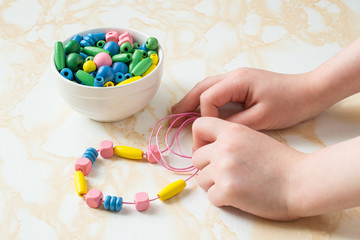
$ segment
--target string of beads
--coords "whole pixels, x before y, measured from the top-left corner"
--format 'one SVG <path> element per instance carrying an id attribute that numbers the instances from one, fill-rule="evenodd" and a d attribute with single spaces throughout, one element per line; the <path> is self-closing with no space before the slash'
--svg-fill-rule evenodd
<path id="1" fill-rule="evenodd" d="M 75 171 L 74 180 L 76 191 L 79 196 L 84 198 L 87 205 L 92 208 L 99 208 L 102 204 L 104 209 L 112 211 L 120 211 L 124 204 L 133 204 L 138 211 L 144 211 L 148 209 L 151 202 L 159 199 L 164 201 L 180 193 L 186 186 L 186 182 L 196 175 L 198 170 L 193 166 L 182 168 L 177 168 L 172 166 L 165 160 L 164 155 L 168 151 L 183 158 L 191 159 L 191 156 L 188 156 L 181 151 L 179 140 L 179 135 L 182 129 L 199 117 L 199 113 L 183 113 L 168 116 L 161 119 L 156 123 L 151 133 L 149 140 L 149 144 L 146 153 L 139 149 L 126 146 L 114 146 L 110 140 L 101 141 L 99 151 L 91 147 L 87 148 L 82 157 L 77 159 L 75 163 Z M 145 159 L 151 163 L 158 163 L 165 168 L 171 171 L 181 173 L 189 173 L 194 172 L 186 179 L 180 179 L 168 185 L 158 192 L 155 198 L 150 199 L 146 192 L 140 192 L 136 193 L 132 202 L 123 201 L 124 198 L 108 195 L 103 199 L 103 194 L 100 190 L 96 189 L 87 190 L 87 186 L 85 178 L 90 172 L 99 154 L 104 158 L 111 158 L 114 154 L 123 158 L 139 160 Z M 159 137 L 164 121 L 171 118 L 175 118 L 166 131 L 165 138 L 165 142 L 166 148 L 162 150 L 159 145 Z M 174 124 L 182 122 L 171 138 L 170 133 Z M 154 136 L 156 144 L 152 144 Z M 173 150 L 175 145 L 178 151 Z"/>

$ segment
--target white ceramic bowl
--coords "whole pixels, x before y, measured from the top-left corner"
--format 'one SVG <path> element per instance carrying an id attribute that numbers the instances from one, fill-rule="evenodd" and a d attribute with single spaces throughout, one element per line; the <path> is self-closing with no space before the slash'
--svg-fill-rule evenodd
<path id="1" fill-rule="evenodd" d="M 157 67 L 149 74 L 143 78 L 131 83 L 119 86 L 109 87 L 94 87 L 78 84 L 68 80 L 61 75 L 57 70 L 54 63 L 54 57 L 52 53 L 51 62 L 55 81 L 60 93 L 67 103 L 76 111 L 94 120 L 104 122 L 116 122 L 128 118 L 145 107 L 155 95 L 159 87 L 163 71 L 163 67 L 164 55 L 159 42 L 158 52 L 159 60 Z M 82 36 L 88 33 L 96 33 L 114 31 L 121 33 L 128 31 L 136 42 L 143 44 L 149 36 L 136 30 L 123 28 L 109 27 L 103 28 L 90 29 L 76 34 Z M 73 35 L 63 41 L 64 44 L 73 37 Z"/>

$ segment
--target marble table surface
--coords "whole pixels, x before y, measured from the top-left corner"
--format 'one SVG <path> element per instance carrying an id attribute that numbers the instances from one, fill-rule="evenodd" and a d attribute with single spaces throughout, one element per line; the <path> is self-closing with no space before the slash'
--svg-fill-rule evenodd
<path id="1" fill-rule="evenodd" d="M 147 212 L 138 212 L 131 206 L 126 206 L 119 214 L 90 208 L 76 194 L 73 183 L 74 161 L 90 146 L 97 147 L 102 140 L 108 139 L 119 145 L 127 145 L 145 149 L 152 126 L 161 118 L 169 114 L 169 108 L 197 83 L 208 76 L 224 73 L 245 66 L 287 73 L 299 73 L 311 70 L 349 44 L 360 35 L 360 2 L 355 0 L 332 0 L 296 1 L 290 0 L 192 1 L 116 1 L 88 0 L 72 1 L 0 0 L 0 218 L 0 239 L 233 239 L 360 239 L 360 207 L 285 223 L 266 220 L 245 213 L 230 207 L 217 208 L 206 199 L 206 193 L 192 180 L 183 192 L 165 203 L 158 200 L 153 202 Z M 58 93 L 54 83 L 50 64 L 54 43 L 82 30 L 104 26 L 112 26 L 133 28 L 158 38 L 162 44 L 165 55 L 164 75 L 158 92 L 149 104 L 141 111 L 124 121 L 113 123 L 103 123 L 90 120 L 71 109 Z M 267 132 L 270 136 L 303 152 L 311 152 L 360 134 L 360 95 L 355 95 L 340 102 L 315 118 L 285 130 Z M 131 201 L 136 192 L 145 191 L 152 195 L 167 184 L 184 177 L 167 171 L 158 165 L 116 158 L 98 162 L 91 176 L 87 177 L 88 187 L 101 189 L 104 193 L 120 196 Z M 191 151 L 191 131 L 185 145 Z"/>

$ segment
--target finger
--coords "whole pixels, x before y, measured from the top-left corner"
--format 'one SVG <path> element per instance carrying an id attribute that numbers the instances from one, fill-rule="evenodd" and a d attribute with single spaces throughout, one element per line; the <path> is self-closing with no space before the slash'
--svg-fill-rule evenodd
<path id="1" fill-rule="evenodd" d="M 211 144 L 205 145 L 199 148 L 195 151 L 193 152 L 192 157 L 192 162 L 193 166 L 200 170 L 202 170 L 202 169 L 210 164 L 210 162 L 212 154 L 212 150 L 214 147 L 212 142 Z"/>
<path id="2" fill-rule="evenodd" d="M 215 84 L 201 94 L 200 99 L 200 108 L 202 116 L 207 116 L 218 117 L 219 113 L 218 109 L 223 106 L 230 102 L 244 102 L 246 99 L 249 87 L 247 81 L 243 81 L 239 79 L 234 78 L 231 74 L 225 79 Z"/>
<path id="3" fill-rule="evenodd" d="M 217 186 L 215 183 L 208 189 L 207 194 L 207 196 L 210 202 L 216 206 L 223 206 L 227 203 L 226 202 L 224 198 L 224 195 L 220 194 L 220 192 L 217 188 Z"/>
<path id="4" fill-rule="evenodd" d="M 196 110 L 200 104 L 200 95 L 207 89 L 223 79 L 224 78 L 224 74 L 220 75 L 214 76 L 213 77 L 209 77 L 200 82 L 193 87 L 180 101 L 171 108 L 172 113 L 176 114 L 177 113 L 191 112 Z"/>
<path id="5" fill-rule="evenodd" d="M 198 175 L 196 177 L 198 183 L 200 187 L 204 189 L 206 191 L 208 191 L 209 188 L 214 185 L 214 181 L 213 179 L 214 173 L 214 169 L 209 166 L 203 169 L 204 170 L 199 171 Z"/>
<path id="6" fill-rule="evenodd" d="M 192 126 L 193 138 L 193 151 L 195 151 L 199 148 L 207 144 L 214 142 L 217 138 L 217 137 L 228 124 L 230 124 L 230 123 L 223 120 L 217 118 L 207 117 L 201 117 L 197 119 L 196 119 Z"/>
<path id="7" fill-rule="evenodd" d="M 263 112 L 261 104 L 257 104 L 243 111 L 232 115 L 225 119 L 228 121 L 238 123 L 246 126 L 255 130 L 260 130 L 265 128 L 261 124 L 261 123 L 264 118 L 264 112 Z"/>

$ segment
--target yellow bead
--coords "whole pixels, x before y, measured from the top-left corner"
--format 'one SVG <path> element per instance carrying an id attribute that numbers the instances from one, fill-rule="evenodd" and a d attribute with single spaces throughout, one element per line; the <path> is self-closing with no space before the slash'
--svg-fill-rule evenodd
<path id="1" fill-rule="evenodd" d="M 108 82 L 105 84 L 104 83 L 104 87 L 113 87 L 114 85 L 114 83 L 110 81 Z"/>
<path id="2" fill-rule="evenodd" d="M 143 159 L 143 151 L 139 149 L 131 147 L 125 146 L 115 146 L 114 149 L 114 154 L 115 154 L 121 157 L 130 159 L 134 159 L 138 160 Z"/>
<path id="3" fill-rule="evenodd" d="M 93 60 L 90 60 L 86 61 L 83 65 L 83 70 L 88 73 L 90 73 L 96 70 L 96 66 L 95 62 L 91 61 Z"/>
<path id="4" fill-rule="evenodd" d="M 116 85 L 116 86 L 123 85 L 133 82 L 137 81 L 137 80 L 141 79 L 141 76 L 136 76 L 134 77 L 133 77 L 123 81 Z"/>
<path id="5" fill-rule="evenodd" d="M 74 182 L 77 194 L 81 197 L 82 197 L 87 194 L 87 186 L 85 178 L 82 172 L 80 171 L 76 171 L 74 177 Z"/>
<path id="6" fill-rule="evenodd" d="M 152 64 L 154 65 L 151 65 L 149 69 L 141 76 L 144 77 L 153 71 L 156 67 L 156 65 Z"/>
<path id="7" fill-rule="evenodd" d="M 150 57 L 151 58 L 153 62 L 152 63 L 153 65 L 157 65 L 159 60 L 158 59 L 158 55 L 154 53 L 155 54 L 151 54 Z"/>
<path id="8" fill-rule="evenodd" d="M 182 191 L 186 186 L 186 182 L 182 179 L 180 180 L 178 180 L 168 185 L 161 190 L 157 195 L 158 196 L 160 200 L 164 201 L 174 196 Z"/>

